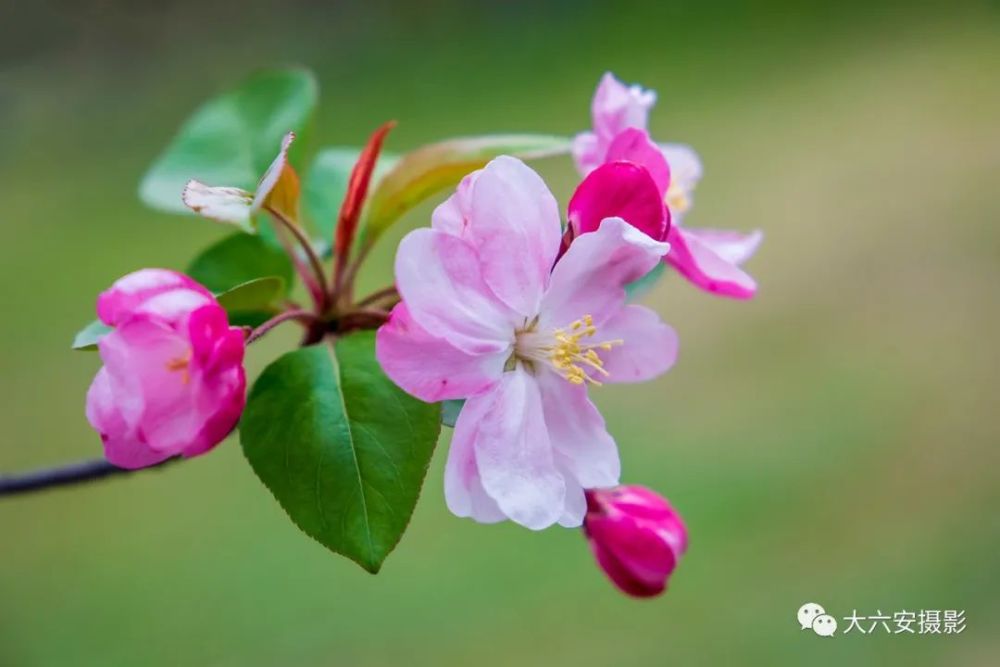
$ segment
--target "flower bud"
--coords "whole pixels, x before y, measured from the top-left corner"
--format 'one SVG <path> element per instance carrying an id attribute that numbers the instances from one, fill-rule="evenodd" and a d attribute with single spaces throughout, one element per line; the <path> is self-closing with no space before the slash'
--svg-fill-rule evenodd
<path id="1" fill-rule="evenodd" d="M 615 585 L 626 594 L 637 597 L 652 597 L 664 592 L 667 581 L 687 547 L 687 531 L 679 515 L 663 497 L 641 486 L 621 486 L 611 489 L 588 490 L 586 496 L 588 509 L 584 522 L 584 530 L 598 563 Z"/>
<path id="2" fill-rule="evenodd" d="M 86 410 L 88 420 L 104 441 L 106 460 L 122 468 L 142 468 L 177 455 L 189 457 L 205 453 L 224 439 L 236 425 L 245 404 L 244 335 L 241 329 L 229 326 L 226 312 L 207 289 L 188 277 L 170 270 L 146 269 L 124 276 L 98 298 L 97 311 L 101 321 L 114 329 L 98 342 L 103 365 L 88 391 Z"/>

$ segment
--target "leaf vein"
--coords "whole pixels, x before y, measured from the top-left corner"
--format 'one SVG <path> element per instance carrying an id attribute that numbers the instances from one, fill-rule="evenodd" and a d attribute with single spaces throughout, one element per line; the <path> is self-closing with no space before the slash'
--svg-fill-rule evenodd
<path id="1" fill-rule="evenodd" d="M 352 429 L 352 423 L 344 396 L 343 385 L 343 379 L 339 362 L 332 344 L 326 344 L 326 350 L 337 379 L 337 393 L 345 419 L 350 447 L 358 482 L 361 500 L 363 520 L 368 547 L 369 558 L 374 560 L 375 553 L 371 529 L 367 498 L 365 492 L 365 486 L 361 471 Z"/>

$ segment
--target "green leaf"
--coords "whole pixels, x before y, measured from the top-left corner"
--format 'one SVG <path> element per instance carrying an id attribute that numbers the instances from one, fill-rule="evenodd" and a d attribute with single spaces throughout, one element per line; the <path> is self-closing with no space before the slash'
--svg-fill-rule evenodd
<path id="1" fill-rule="evenodd" d="M 465 403 L 465 399 L 457 399 L 453 400 L 446 400 L 441 402 L 441 419 L 442 425 L 449 427 L 454 428 L 461 411 Z"/>
<path id="2" fill-rule="evenodd" d="M 639 300 L 643 297 L 658 283 L 665 273 L 666 263 L 661 261 L 650 271 L 642 277 L 625 286 L 628 302 L 634 302 Z"/>
<path id="3" fill-rule="evenodd" d="M 456 184 L 467 174 L 484 166 L 492 159 L 500 155 L 508 155 L 526 160 L 552 156 L 569 152 L 570 140 L 564 136 L 530 135 L 492 135 L 454 139 L 425 146 L 403 156 L 381 180 L 371 195 L 366 222 L 361 241 L 362 245 L 370 245 L 394 222 L 410 209 L 433 194 Z"/>
<path id="4" fill-rule="evenodd" d="M 332 239 L 336 221 L 347 187 L 351 172 L 361 153 L 361 147 L 328 147 L 319 151 L 306 174 L 303 185 L 303 200 L 306 218 L 312 222 L 321 239 Z M 373 175 L 373 183 L 377 183 L 379 179 L 395 165 L 399 158 L 391 153 L 383 152 L 380 156 Z"/>
<path id="5" fill-rule="evenodd" d="M 264 309 L 273 305 L 286 294 L 285 282 L 283 278 L 274 276 L 250 280 L 218 295 L 216 300 L 228 311 L 238 312 Z"/>
<path id="6" fill-rule="evenodd" d="M 236 233 L 225 238 L 209 247 L 193 260 L 187 272 L 191 277 L 215 293 L 225 292 L 245 283 L 261 278 L 274 277 L 282 279 L 286 295 L 292 282 L 293 268 L 290 260 L 283 251 L 261 238 L 240 233 Z"/>
<path id="7" fill-rule="evenodd" d="M 240 427 L 240 442 L 251 466 L 299 528 L 326 547 L 353 560 L 374 574 L 399 540 L 411 517 L 440 429 L 440 406 L 420 402 L 399 389 L 384 375 L 374 356 L 374 332 L 366 331 L 285 354 L 264 370 L 251 391 Z"/>
<path id="8" fill-rule="evenodd" d="M 315 108 L 318 96 L 318 87 L 311 73 L 303 69 L 266 70 L 253 75 L 236 88 L 216 96 L 205 103 L 185 122 L 176 136 L 147 172 L 140 185 L 140 198 L 151 207 L 170 212 L 189 212 L 181 200 L 182 189 L 190 179 L 197 179 L 213 186 L 232 186 L 252 190 L 278 152 L 285 132 L 302 130 Z"/>
<path id="9" fill-rule="evenodd" d="M 230 324 L 237 326 L 242 325 L 257 326 L 279 312 L 280 307 L 278 302 L 287 294 L 286 282 L 282 277 L 271 276 L 245 282 L 217 296 L 218 301 L 227 312 Z"/>
<path id="10" fill-rule="evenodd" d="M 96 319 L 77 333 L 73 340 L 72 349 L 82 351 L 93 351 L 98 349 L 97 342 L 114 329 L 111 328 Z"/>

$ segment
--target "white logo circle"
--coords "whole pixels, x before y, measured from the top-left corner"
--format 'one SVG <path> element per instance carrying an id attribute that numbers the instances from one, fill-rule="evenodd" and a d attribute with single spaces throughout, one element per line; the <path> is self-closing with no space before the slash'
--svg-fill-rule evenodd
<path id="1" fill-rule="evenodd" d="M 808 629 L 812 627 L 814 621 L 817 617 L 826 613 L 824 608 L 820 605 L 812 602 L 808 602 L 800 607 L 797 613 L 797 618 L 802 630 Z"/>
<path id="2" fill-rule="evenodd" d="M 837 622 L 835 618 L 827 614 L 821 614 L 814 619 L 811 627 L 817 635 L 824 637 L 829 637 L 833 636 L 837 628 Z"/>

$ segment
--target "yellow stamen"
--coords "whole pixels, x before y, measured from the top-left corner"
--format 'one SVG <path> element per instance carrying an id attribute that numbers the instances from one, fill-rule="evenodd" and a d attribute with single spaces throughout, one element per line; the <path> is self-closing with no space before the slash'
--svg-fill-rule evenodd
<path id="1" fill-rule="evenodd" d="M 181 371 L 182 375 L 182 383 L 187 384 L 190 380 L 189 366 L 191 358 L 191 352 L 187 351 L 184 355 L 168 360 L 165 366 L 168 371 L 173 372 Z"/>
<path id="2" fill-rule="evenodd" d="M 553 333 L 554 345 L 544 347 L 542 351 L 548 353 L 548 358 L 553 367 L 570 383 L 579 385 L 587 382 L 597 385 L 602 384 L 585 371 L 585 366 L 605 376 L 609 375 L 598 353 L 598 349 L 606 351 L 625 342 L 620 339 L 603 341 L 595 343 L 582 342 L 586 338 L 590 338 L 596 335 L 598 329 L 594 326 L 592 318 L 589 314 L 569 325 L 568 329 L 556 329 Z"/>
<path id="3" fill-rule="evenodd" d="M 675 181 L 670 183 L 668 190 L 665 197 L 666 202 L 671 211 L 676 214 L 682 214 L 688 211 L 691 205 L 690 199 L 687 192 Z"/>

